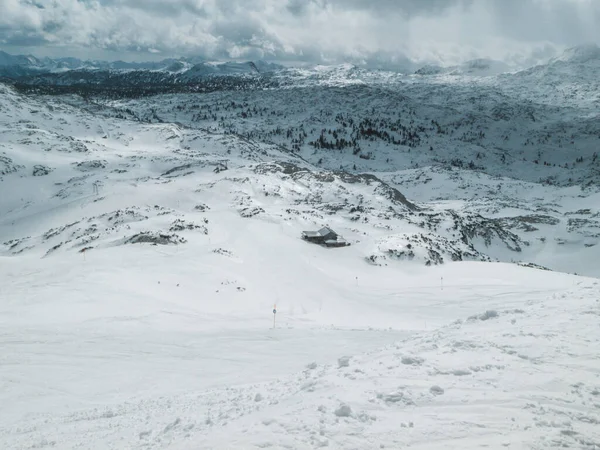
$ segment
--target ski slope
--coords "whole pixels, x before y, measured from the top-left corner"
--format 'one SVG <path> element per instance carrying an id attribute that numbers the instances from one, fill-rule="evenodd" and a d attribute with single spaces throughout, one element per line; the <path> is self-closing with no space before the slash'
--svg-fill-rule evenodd
<path id="1" fill-rule="evenodd" d="M 117 248 L 70 258 L 3 258 L 2 345 L 3 349 L 0 440 L 3 448 L 202 448 L 392 448 L 474 448 L 479 446 L 529 448 L 561 446 L 592 448 L 600 442 L 600 361 L 595 349 L 599 344 L 600 288 L 598 281 L 505 264 L 483 263 L 453 263 L 445 267 L 408 269 L 367 267 L 352 262 L 351 254 L 310 247 L 279 230 L 269 230 L 273 240 L 258 240 L 263 250 L 256 252 L 257 227 L 248 227 L 231 245 L 237 259 L 203 251 L 200 242 L 185 249 Z M 271 307 L 277 302 L 277 324 L 273 329 Z"/>
<path id="2" fill-rule="evenodd" d="M 183 124 L 174 117 L 160 124 L 117 117 L 113 109 L 72 98 L 23 96 L 0 84 L 0 432 L 0 448 L 120 449 L 377 448 L 600 448 L 600 328 L 600 268 L 597 263 L 598 192 L 593 186 L 551 186 L 498 173 L 494 174 L 435 165 L 408 166 L 390 172 L 368 159 L 363 171 L 338 172 L 317 164 L 317 154 L 293 153 L 276 143 Z M 301 232 L 330 225 L 353 245 L 329 250 L 300 240 Z M 522 267 L 542 265 L 557 271 Z M 354 160 L 338 155 L 347 167 Z"/>

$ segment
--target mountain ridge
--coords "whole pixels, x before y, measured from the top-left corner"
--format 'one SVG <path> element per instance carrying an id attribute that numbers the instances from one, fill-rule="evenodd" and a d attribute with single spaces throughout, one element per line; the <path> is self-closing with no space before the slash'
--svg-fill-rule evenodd
<path id="1" fill-rule="evenodd" d="M 255 61 L 210 61 L 200 57 L 186 57 L 168 58 L 158 61 L 135 62 L 95 60 L 84 60 L 72 57 L 66 57 L 52 58 L 48 57 L 38 58 L 32 55 L 13 55 L 0 50 L 0 67 L 5 76 L 11 72 L 20 73 L 16 68 L 20 67 L 22 71 L 41 74 L 73 70 L 92 70 L 139 71 L 169 71 L 170 67 L 189 68 L 196 66 L 208 68 L 212 66 L 222 70 L 239 65 L 249 65 L 254 64 L 259 72 L 285 69 L 286 66 L 261 60 Z M 449 73 L 456 75 L 490 76 L 508 72 L 516 72 L 530 69 L 536 66 L 526 67 L 518 67 L 510 65 L 504 62 L 480 57 L 459 64 L 449 65 L 442 65 L 438 63 L 429 63 L 423 64 L 412 72 L 422 75 Z M 600 49 L 596 43 L 587 43 L 565 49 L 561 54 L 548 59 L 546 65 L 558 62 L 569 63 L 583 63 L 593 60 L 600 59 Z M 338 67 L 368 68 L 353 63 L 339 64 Z M 317 65 L 313 67 L 308 66 L 309 70 L 319 70 L 319 67 L 332 67 L 330 66 Z M 373 70 L 392 71 L 388 69 L 369 69 Z M 411 73 L 402 70 L 398 72 Z"/>

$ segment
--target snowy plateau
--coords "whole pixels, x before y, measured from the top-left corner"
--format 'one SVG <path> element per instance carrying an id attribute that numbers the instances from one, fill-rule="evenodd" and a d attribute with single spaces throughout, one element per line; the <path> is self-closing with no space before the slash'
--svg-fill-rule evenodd
<path id="1" fill-rule="evenodd" d="M 497 62 L 481 60 L 450 68 L 428 66 L 409 73 L 371 71 L 351 65 L 289 69 L 264 63 L 212 64 L 172 60 L 149 67 L 80 67 L 80 61 L 43 61 L 0 54 L 0 293 L 0 449 L 499 449 L 600 448 L 600 48 L 582 45 L 540 66 L 510 72 Z M 328 226 L 351 245 L 330 249 L 303 240 L 300 234 Z"/>

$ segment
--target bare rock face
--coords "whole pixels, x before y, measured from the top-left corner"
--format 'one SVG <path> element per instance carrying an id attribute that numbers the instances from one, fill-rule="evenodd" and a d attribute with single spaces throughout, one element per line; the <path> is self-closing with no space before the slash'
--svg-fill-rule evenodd
<path id="1" fill-rule="evenodd" d="M 0 176 L 2 175 L 6 175 L 12 173 L 14 173 L 24 167 L 13 163 L 12 159 L 6 156 L 4 156 L 0 155 Z"/>
<path id="2" fill-rule="evenodd" d="M 148 243 L 154 245 L 176 245 L 185 243 L 187 241 L 185 239 L 175 234 L 170 234 L 154 232 L 141 232 L 126 239 L 124 243 L 129 244 Z"/>
<path id="3" fill-rule="evenodd" d="M 250 218 L 265 212 L 265 211 L 262 207 L 256 206 L 249 206 L 251 207 L 246 207 L 239 210 L 240 215 L 245 218 Z"/>
<path id="4" fill-rule="evenodd" d="M 35 176 L 43 176 L 47 175 L 52 172 L 53 169 L 49 167 L 42 165 L 34 165 L 32 175 Z"/>
<path id="5" fill-rule="evenodd" d="M 74 164 L 77 169 L 84 172 L 96 170 L 101 169 L 105 169 L 108 163 L 106 160 L 90 160 L 86 161 L 79 162 Z"/>

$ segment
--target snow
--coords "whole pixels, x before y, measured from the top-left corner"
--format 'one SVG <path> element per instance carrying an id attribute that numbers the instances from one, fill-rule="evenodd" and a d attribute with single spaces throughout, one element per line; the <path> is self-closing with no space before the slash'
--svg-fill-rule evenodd
<path id="1" fill-rule="evenodd" d="M 126 251 L 116 248 L 83 257 L 2 261 L 3 291 L 12 293 L 2 301 L 2 404 L 12 406 L 2 411 L 0 437 L 4 448 L 24 448 L 50 441 L 58 448 L 132 448 L 224 448 L 284 447 L 307 448 L 328 442 L 333 448 L 383 444 L 387 449 L 407 445 L 428 448 L 469 448 L 485 444 L 495 448 L 508 442 L 513 445 L 598 444 L 600 361 L 593 349 L 597 346 L 600 286 L 594 280 L 507 265 L 484 263 L 457 263 L 429 270 L 367 269 L 343 262 L 348 257 L 330 252 L 322 264 L 276 252 L 289 237 L 280 236 L 271 244 L 262 241 L 264 260 L 251 255 L 253 246 L 236 240 L 240 261 L 199 252 L 198 248 L 159 250 L 142 247 Z M 218 280 L 243 278 L 244 293 Z M 277 327 L 272 329 L 271 306 L 277 300 Z M 299 268 L 310 274 L 311 284 L 300 283 Z M 350 280 L 358 268 L 361 272 L 356 285 Z"/>
<path id="2" fill-rule="evenodd" d="M 467 102 L 477 87 L 492 84 L 491 78 L 428 76 L 399 93 L 382 90 L 354 66 L 297 71 L 300 89 L 150 98 L 93 104 L 74 97 L 24 96 L 0 84 L 0 403 L 0 448 L 133 448 L 340 448 L 600 448 L 600 286 L 597 259 L 599 194 L 596 185 L 538 183 L 558 169 L 549 166 L 490 163 L 479 171 L 433 163 L 455 141 L 442 135 L 432 153 L 373 144 L 378 160 L 359 159 L 350 153 L 307 149 L 291 153 L 275 135 L 248 137 L 239 131 L 272 130 L 286 122 L 333 126 L 323 108 L 340 108 L 353 117 L 411 102 L 416 121 L 444 117 L 438 103 L 417 104 L 453 93 L 457 102 Z M 235 109 L 219 111 L 227 119 L 199 126 L 180 105 L 227 103 L 234 99 L 289 112 L 289 116 L 241 119 Z M 343 236 L 351 246 L 329 249 L 303 241 L 300 233 L 326 226 Z M 582 134 L 576 142 L 590 166 L 577 166 L 564 174 L 590 180 L 592 135 Z M 557 124 L 558 111 L 540 108 L 539 127 Z M 585 101 L 564 126 L 565 134 L 577 127 L 578 114 L 590 107 Z M 490 110 L 505 98 L 491 90 L 481 104 Z M 502 119 L 485 119 L 493 136 L 502 136 Z M 452 151 L 464 158 L 474 147 L 457 145 Z M 165 122 L 144 123 L 152 109 Z M 236 134 L 224 129 L 227 120 L 240 128 Z M 356 163 L 358 170 L 333 171 Z M 556 145 L 557 156 L 572 154 Z M 514 104 L 522 91 L 510 91 Z M 394 160 L 384 165 L 379 154 Z M 505 126 L 521 127 L 516 119 Z"/>

